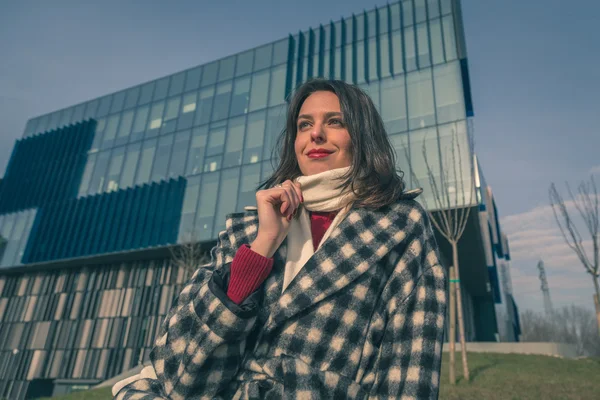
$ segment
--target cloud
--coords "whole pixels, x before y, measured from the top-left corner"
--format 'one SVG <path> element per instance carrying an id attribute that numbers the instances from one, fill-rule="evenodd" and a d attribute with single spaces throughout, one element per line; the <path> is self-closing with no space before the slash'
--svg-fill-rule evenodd
<path id="1" fill-rule="evenodd" d="M 591 168 L 588 173 L 591 175 L 596 174 L 600 175 L 600 165 L 598 165 Z"/>

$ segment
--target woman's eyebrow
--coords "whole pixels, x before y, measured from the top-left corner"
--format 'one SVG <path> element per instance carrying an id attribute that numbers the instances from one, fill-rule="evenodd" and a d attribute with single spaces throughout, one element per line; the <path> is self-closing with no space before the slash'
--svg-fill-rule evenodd
<path id="1" fill-rule="evenodd" d="M 342 117 L 344 115 L 340 112 L 335 112 L 331 111 L 333 112 L 328 112 L 324 114 L 325 119 L 330 118 L 334 116 Z M 302 114 L 298 116 L 298 119 L 305 119 L 312 120 L 314 119 L 312 115 L 308 114 Z"/>

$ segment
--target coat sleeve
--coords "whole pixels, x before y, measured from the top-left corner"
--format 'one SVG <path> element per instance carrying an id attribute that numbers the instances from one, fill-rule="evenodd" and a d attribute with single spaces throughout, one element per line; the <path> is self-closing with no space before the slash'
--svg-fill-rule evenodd
<path id="1" fill-rule="evenodd" d="M 422 273 L 414 282 L 404 286 L 402 290 L 409 290 L 410 294 L 402 298 L 400 304 L 389 307 L 393 310 L 389 315 L 380 349 L 375 381 L 371 389 L 370 398 L 431 399 L 437 399 L 438 395 L 446 306 L 446 280 L 444 268 L 438 263 L 424 269 Z"/>
<path id="2" fill-rule="evenodd" d="M 255 324 L 260 292 L 256 292 L 239 305 L 230 300 L 226 294 L 231 260 L 235 252 L 227 233 L 223 232 L 219 236 L 218 244 L 213 250 L 211 263 L 198 269 L 179 295 L 163 322 L 150 357 L 156 377 L 142 377 L 121 388 L 114 399 L 123 399 L 142 398 L 148 400 L 154 399 L 213 398 L 227 385 L 236 373 L 245 349 L 245 339 Z"/>

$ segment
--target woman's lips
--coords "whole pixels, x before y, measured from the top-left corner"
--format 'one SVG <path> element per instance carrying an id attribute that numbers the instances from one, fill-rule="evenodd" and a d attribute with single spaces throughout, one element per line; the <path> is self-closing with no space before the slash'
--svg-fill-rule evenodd
<path id="1" fill-rule="evenodd" d="M 325 152 L 312 152 L 308 154 L 308 157 L 314 159 L 320 159 L 324 158 L 328 156 L 333 153 Z"/>

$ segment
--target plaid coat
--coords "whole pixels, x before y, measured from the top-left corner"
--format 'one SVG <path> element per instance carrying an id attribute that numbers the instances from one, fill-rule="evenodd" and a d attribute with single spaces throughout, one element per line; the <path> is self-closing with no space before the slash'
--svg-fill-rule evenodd
<path id="1" fill-rule="evenodd" d="M 257 398 L 288 399 L 352 399 L 375 398 L 437 399 L 446 302 L 445 272 L 440 264 L 438 250 L 427 215 L 418 203 L 411 199 L 402 199 L 392 205 L 375 211 L 353 208 L 282 294 L 283 271 L 286 257 L 285 241 L 276 253 L 273 271 L 262 287 L 238 306 L 227 298 L 226 291 L 230 264 L 239 246 L 251 243 L 256 236 L 258 220 L 256 210 L 230 215 L 215 247 L 211 264 L 198 269 L 181 293 L 166 318 L 150 356 L 157 378 L 141 378 L 121 388 L 115 399 L 253 399 Z"/>

